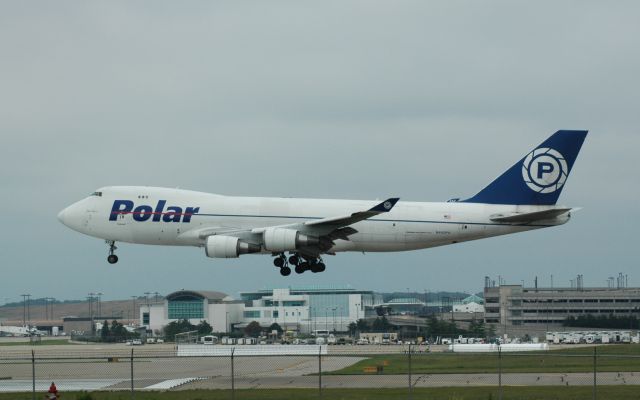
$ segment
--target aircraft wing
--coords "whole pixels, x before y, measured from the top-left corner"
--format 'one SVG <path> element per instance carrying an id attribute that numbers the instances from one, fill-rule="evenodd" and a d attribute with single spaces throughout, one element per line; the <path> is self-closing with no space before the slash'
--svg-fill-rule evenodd
<path id="1" fill-rule="evenodd" d="M 503 215 L 505 214 L 495 214 L 490 217 L 491 221 L 499 222 L 514 223 L 528 223 L 542 220 L 546 220 L 554 218 L 563 214 L 567 212 L 571 211 L 571 208 L 556 208 L 547 210 L 525 213 L 518 213 Z"/>
<path id="2" fill-rule="evenodd" d="M 305 247 L 297 250 L 302 254 L 316 257 L 323 253 L 327 252 L 334 244 L 335 239 L 349 240 L 348 236 L 358 232 L 351 225 L 370 218 L 380 214 L 389 212 L 395 205 L 400 198 L 390 198 L 382 202 L 367 210 L 354 212 L 348 215 L 330 217 L 293 224 L 280 226 L 276 228 L 294 229 L 308 235 L 314 236 L 319 238 L 319 244 Z M 251 234 L 262 234 L 266 229 L 274 227 L 263 227 L 251 229 Z"/>
<path id="3" fill-rule="evenodd" d="M 399 199 L 400 198 L 390 198 L 369 209 L 370 210 L 355 212 L 346 216 L 331 217 L 305 222 L 304 225 L 308 227 L 338 226 L 339 227 L 347 226 L 367 219 L 380 214 L 388 212 L 393 208 Z"/>

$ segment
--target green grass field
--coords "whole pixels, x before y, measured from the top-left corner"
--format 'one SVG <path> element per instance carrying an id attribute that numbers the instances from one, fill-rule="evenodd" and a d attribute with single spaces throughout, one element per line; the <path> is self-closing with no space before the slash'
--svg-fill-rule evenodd
<path id="1" fill-rule="evenodd" d="M 539 387 L 503 387 L 504 400 L 580 400 L 592 398 L 592 387 L 559 387 L 541 386 Z M 412 399 L 447 400 L 498 400 L 498 390 L 494 387 L 474 387 L 470 388 L 422 388 L 414 390 Z M 325 389 L 321 399 L 349 400 L 369 400 L 408 399 L 408 389 Z M 291 400 L 315 400 L 320 398 L 318 391 L 314 389 L 250 389 L 236 391 L 235 398 L 245 400 L 278 400 L 282 399 Z M 189 391 L 155 392 L 135 392 L 135 400 L 228 400 L 232 398 L 230 390 L 193 390 Z M 600 386 L 598 390 L 598 399 L 630 400 L 639 398 L 639 386 Z M 90 392 L 91 400 L 131 400 L 131 394 L 127 392 Z M 0 394 L 0 400 L 31 400 L 31 393 L 13 394 Z M 82 398 L 80 393 L 61 393 L 61 399 L 71 400 Z M 36 399 L 44 399 L 44 392 L 42 396 L 38 395 Z"/>
<path id="2" fill-rule="evenodd" d="M 511 372 L 588 372 L 593 371 L 593 347 L 587 348 L 568 349 L 559 351 L 520 353 L 502 353 L 502 371 L 506 373 Z M 498 353 L 480 353 L 476 354 L 460 353 L 423 353 L 412 355 L 412 370 L 414 374 L 461 373 L 497 373 L 498 367 Z M 640 371 L 640 345 L 617 345 L 615 346 L 598 346 L 597 371 L 602 372 L 617 372 Z M 364 369 L 368 367 L 375 367 L 383 365 L 383 374 L 408 374 L 408 355 L 376 355 L 340 370 L 326 373 L 336 375 L 365 374 Z"/>

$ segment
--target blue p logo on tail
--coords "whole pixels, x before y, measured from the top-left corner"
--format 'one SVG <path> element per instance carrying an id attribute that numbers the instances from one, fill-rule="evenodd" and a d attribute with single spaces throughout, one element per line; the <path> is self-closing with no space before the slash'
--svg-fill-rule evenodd
<path id="1" fill-rule="evenodd" d="M 522 177 L 527 186 L 532 190 L 539 193 L 551 193 L 561 188 L 564 184 L 567 178 L 568 167 L 563 155 L 556 150 L 549 148 L 538 148 L 527 155 L 524 160 L 522 168 Z"/>
<path id="2" fill-rule="evenodd" d="M 578 131 L 560 130 L 550 137 L 476 195 L 464 202 L 496 204 L 549 205 L 555 204 L 566 181 L 588 131 Z"/>
<path id="3" fill-rule="evenodd" d="M 538 162 L 538 173 L 537 175 L 538 179 L 542 178 L 544 173 L 549 173 L 553 172 L 554 168 L 553 164 L 548 162 Z"/>

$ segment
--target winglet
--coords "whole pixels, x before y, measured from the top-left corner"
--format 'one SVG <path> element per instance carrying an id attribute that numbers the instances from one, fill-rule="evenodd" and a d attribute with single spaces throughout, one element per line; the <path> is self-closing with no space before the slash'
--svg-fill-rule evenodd
<path id="1" fill-rule="evenodd" d="M 395 205 L 398 202 L 399 198 L 389 198 L 367 211 L 380 213 L 385 212 L 389 212 Z"/>

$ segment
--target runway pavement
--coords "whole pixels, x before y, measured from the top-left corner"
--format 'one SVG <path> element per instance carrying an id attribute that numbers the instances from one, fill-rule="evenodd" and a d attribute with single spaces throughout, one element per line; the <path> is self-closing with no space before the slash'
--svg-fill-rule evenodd
<path id="1" fill-rule="evenodd" d="M 0 391 L 27 391 L 31 389 L 32 379 L 31 349 L 37 354 L 35 366 L 37 388 L 43 387 L 52 381 L 60 382 L 66 390 L 129 390 L 131 385 L 131 351 L 134 350 L 134 388 L 139 389 L 156 390 L 160 388 L 176 390 L 187 389 L 231 389 L 231 357 L 177 357 L 175 345 L 150 345 L 135 347 L 120 345 L 91 344 L 87 345 L 43 346 L 20 346 L 0 347 Z M 319 357 L 310 355 L 290 355 L 286 356 L 240 356 L 234 358 L 235 388 L 317 388 L 319 384 L 318 370 Z M 328 355 L 321 358 L 323 373 L 339 370 L 354 364 L 373 354 L 395 354 L 407 351 L 405 346 L 329 346 Z M 502 373 L 502 385 L 542 386 L 581 386 L 593 384 L 593 373 Z M 326 388 L 399 388 L 408 386 L 408 375 L 378 375 L 374 372 L 369 375 L 322 375 L 322 386 Z M 498 386 L 498 374 L 488 374 L 418 374 L 412 376 L 412 384 L 416 387 Z M 640 385 L 640 372 L 599 372 L 597 376 L 598 385 Z M 430 349 L 434 351 L 441 351 L 444 346 Z"/>

